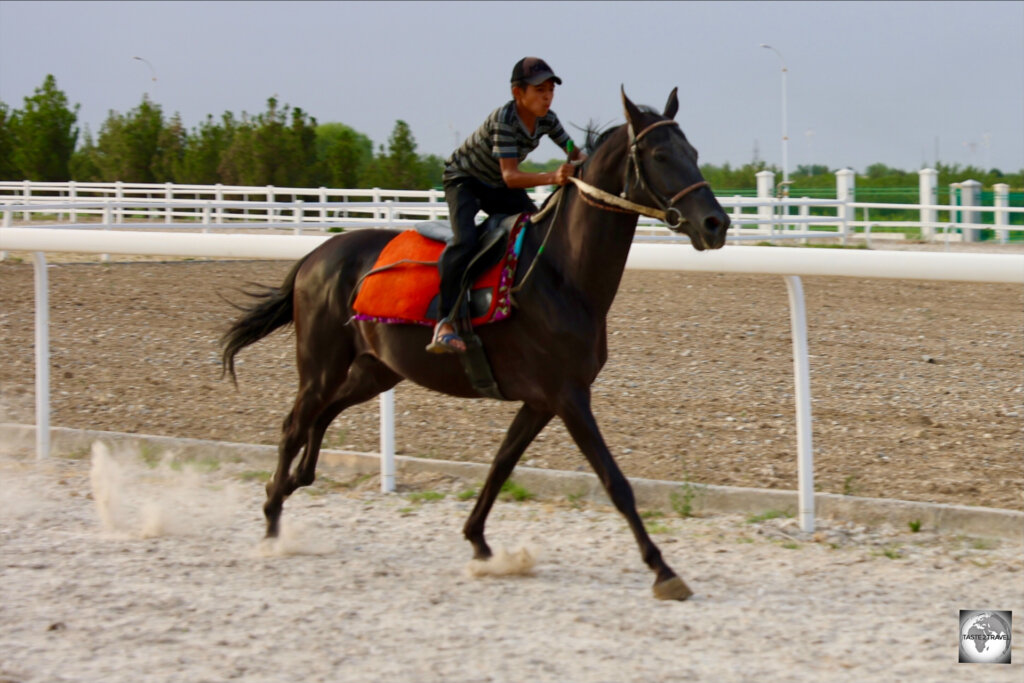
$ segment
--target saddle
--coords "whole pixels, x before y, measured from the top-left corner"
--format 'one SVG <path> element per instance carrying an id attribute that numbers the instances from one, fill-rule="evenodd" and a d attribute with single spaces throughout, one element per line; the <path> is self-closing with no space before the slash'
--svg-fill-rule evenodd
<path id="1" fill-rule="evenodd" d="M 438 321 L 440 276 L 437 264 L 441 253 L 454 236 L 448 221 L 432 221 L 417 224 L 391 240 L 381 252 L 373 267 L 361 280 L 353 306 L 353 319 L 388 324 L 415 324 L 432 326 Z M 524 231 L 530 220 L 530 214 L 492 215 L 483 224 L 479 247 L 463 277 L 456 326 L 467 346 L 467 352 L 458 356 L 473 386 L 482 396 L 503 399 L 494 379 L 480 339 L 473 332 L 473 327 L 506 319 L 511 315 L 512 303 L 511 297 Z"/>
<path id="2" fill-rule="evenodd" d="M 373 267 L 361 282 L 353 306 L 356 319 L 376 322 L 433 325 L 438 321 L 440 275 L 437 265 L 441 252 L 454 236 L 448 221 L 432 221 L 416 224 L 412 229 L 402 232 L 384 247 Z M 493 215 L 484 223 L 479 248 L 466 271 L 461 284 L 463 290 L 468 290 L 457 317 L 469 319 L 474 326 L 506 319 L 511 313 L 510 292 L 514 279 L 521 241 L 518 237 L 529 220 L 529 214 Z"/>
<path id="3" fill-rule="evenodd" d="M 472 319 L 476 325 L 478 319 L 486 317 L 496 299 L 495 290 L 487 278 L 482 278 L 511 252 L 502 247 L 511 246 L 518 256 L 518 246 L 508 240 L 514 229 L 518 233 L 521 226 L 517 227 L 524 214 L 497 214 L 487 218 L 481 226 L 481 235 L 478 249 L 466 270 L 460 288 L 464 293 L 458 317 Z M 437 220 L 415 224 L 413 228 L 420 236 L 446 245 L 451 243 L 454 234 L 449 221 Z M 431 301 L 427 311 L 427 318 L 436 321 L 439 317 L 440 296 L 439 292 Z M 526 214 L 523 224 L 530 219 Z"/>

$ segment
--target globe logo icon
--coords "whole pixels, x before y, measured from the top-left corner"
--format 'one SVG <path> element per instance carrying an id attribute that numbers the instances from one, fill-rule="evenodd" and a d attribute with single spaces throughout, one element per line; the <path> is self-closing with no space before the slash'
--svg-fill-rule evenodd
<path id="1" fill-rule="evenodd" d="M 1011 651 L 1011 629 L 1009 612 L 987 611 L 961 611 L 960 638 L 960 661 L 978 663 L 1009 663 Z"/>

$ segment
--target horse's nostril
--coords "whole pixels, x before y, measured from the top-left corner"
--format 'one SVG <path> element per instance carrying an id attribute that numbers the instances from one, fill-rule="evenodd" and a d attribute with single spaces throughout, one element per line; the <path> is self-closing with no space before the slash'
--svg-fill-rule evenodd
<path id="1" fill-rule="evenodd" d="M 723 226 L 723 221 L 717 216 L 712 214 L 708 216 L 704 219 L 704 227 L 707 232 L 711 233 L 715 233 Z"/>

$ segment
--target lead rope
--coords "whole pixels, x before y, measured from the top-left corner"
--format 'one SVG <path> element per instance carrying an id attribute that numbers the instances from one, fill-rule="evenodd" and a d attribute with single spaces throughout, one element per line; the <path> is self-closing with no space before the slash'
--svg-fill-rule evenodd
<path id="1" fill-rule="evenodd" d="M 544 237 L 535 257 L 534 258 L 519 284 L 512 287 L 509 294 L 515 294 L 520 291 L 528 280 L 544 251 L 550 237 L 559 214 L 565 192 L 564 186 L 555 191 L 558 193 L 553 214 Z M 542 216 L 546 211 L 542 209 L 538 214 Z"/>

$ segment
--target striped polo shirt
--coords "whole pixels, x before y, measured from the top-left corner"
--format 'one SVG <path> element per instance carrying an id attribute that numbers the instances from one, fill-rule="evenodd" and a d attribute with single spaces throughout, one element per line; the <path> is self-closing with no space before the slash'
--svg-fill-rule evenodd
<path id="1" fill-rule="evenodd" d="M 461 177 L 473 177 L 493 187 L 505 187 L 498 160 L 502 158 L 517 158 L 520 162 L 539 145 L 542 137 L 547 135 L 564 150 L 570 138 L 561 125 L 555 112 L 551 110 L 543 117 L 537 118 L 533 135 L 529 134 L 518 116 L 515 101 L 511 100 L 491 113 L 480 127 L 447 159 L 443 177 L 445 182 Z"/>

